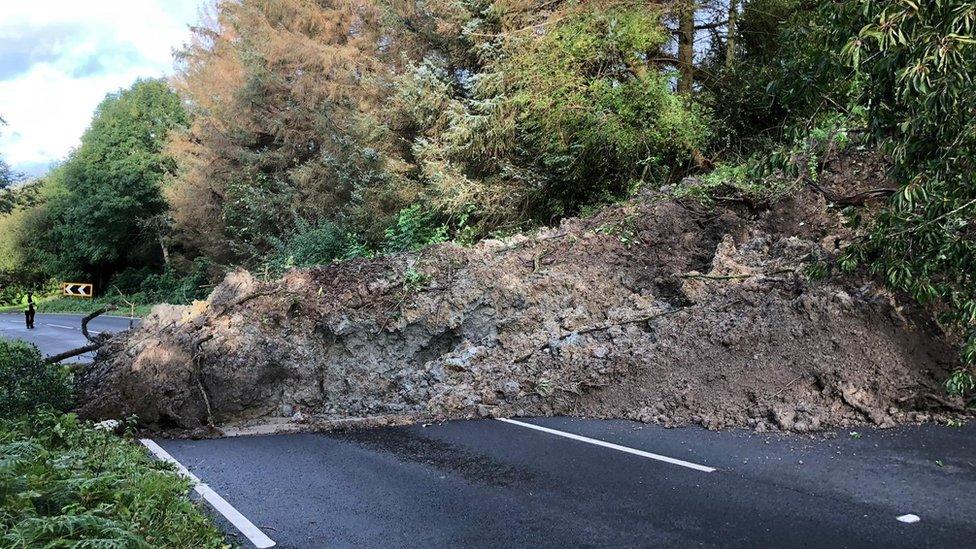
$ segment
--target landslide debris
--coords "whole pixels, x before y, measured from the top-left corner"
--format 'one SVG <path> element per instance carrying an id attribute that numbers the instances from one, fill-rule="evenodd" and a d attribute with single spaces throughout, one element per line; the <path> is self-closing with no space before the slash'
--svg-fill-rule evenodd
<path id="1" fill-rule="evenodd" d="M 95 363 L 79 378 L 81 414 L 98 419 L 136 414 L 148 427 L 213 433 L 322 428 L 353 422 L 389 423 L 457 418 L 556 414 L 626 418 L 669 425 L 700 424 L 710 428 L 734 426 L 801 431 L 868 422 L 884 426 L 939 417 L 947 408 L 941 384 L 953 365 L 954 352 L 930 317 L 893 297 L 869 279 L 852 277 L 811 280 L 803 266 L 839 253 L 850 237 L 820 194 L 803 189 L 762 208 L 732 203 L 708 208 L 655 193 L 609 208 L 590 218 L 565 220 L 556 228 L 465 247 L 445 243 L 420 252 L 291 271 L 279 280 L 262 281 L 242 270 L 229 274 L 206 301 L 183 307 L 158 306 L 139 328 L 113 339 L 100 350 Z"/>

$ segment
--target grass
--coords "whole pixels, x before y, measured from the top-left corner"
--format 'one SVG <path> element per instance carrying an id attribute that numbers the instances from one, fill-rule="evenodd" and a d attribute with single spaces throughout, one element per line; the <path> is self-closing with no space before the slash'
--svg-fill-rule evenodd
<path id="1" fill-rule="evenodd" d="M 56 296 L 50 296 L 36 300 L 36 308 L 38 313 L 64 313 L 87 314 L 99 308 L 111 304 L 118 305 L 118 310 L 110 314 L 125 316 L 143 317 L 149 314 L 153 305 L 140 303 L 132 307 L 120 298 L 101 298 L 89 299 L 71 298 Z M 7 313 L 22 312 L 27 308 L 25 304 L 0 306 L 0 313 Z"/>
<path id="2" fill-rule="evenodd" d="M 136 304 L 133 308 L 120 298 L 98 298 L 92 299 L 58 298 L 52 300 L 39 303 L 37 309 L 39 313 L 72 313 L 87 314 L 99 308 L 112 304 L 117 305 L 119 309 L 111 314 L 142 317 L 146 316 L 150 311 L 153 305 L 149 304 Z"/>
<path id="3" fill-rule="evenodd" d="M 26 302 L 25 300 L 21 303 L 16 303 L 12 304 L 0 305 L 0 313 L 4 313 L 23 312 L 26 307 Z M 36 298 L 35 303 L 39 305 L 41 303 L 53 300 L 59 297 L 53 295 L 44 297 Z"/>
<path id="4" fill-rule="evenodd" d="M 142 447 L 130 440 L 95 428 L 71 415 L 42 409 L 23 419 L 0 419 L 0 546 L 14 548 L 45 547 L 228 548 L 221 530 L 187 497 L 190 483 L 175 473 L 170 465 L 151 459 Z"/>

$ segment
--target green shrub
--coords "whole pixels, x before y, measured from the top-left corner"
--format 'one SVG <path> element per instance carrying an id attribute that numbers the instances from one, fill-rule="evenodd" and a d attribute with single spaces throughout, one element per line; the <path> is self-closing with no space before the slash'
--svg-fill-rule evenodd
<path id="1" fill-rule="evenodd" d="M 390 103 L 400 127 L 407 129 L 411 145 L 407 159 L 417 169 L 407 174 L 419 182 L 419 201 L 439 214 L 433 226 L 445 223 L 453 230 L 465 214 L 468 238 L 536 223 L 551 223 L 590 204 L 611 201 L 630 195 L 642 184 L 659 184 L 688 170 L 710 134 L 707 112 L 672 90 L 673 73 L 658 62 L 665 54 L 670 34 L 662 21 L 665 12 L 657 7 L 566 2 L 550 11 L 490 3 L 455 3 L 448 19 L 460 16 L 456 46 L 469 61 L 458 66 L 438 50 L 412 66 L 397 79 L 397 91 Z"/>
<path id="2" fill-rule="evenodd" d="M 573 212 L 583 203 L 608 196 L 621 196 L 639 181 L 662 182 L 677 168 L 690 163 L 694 151 L 703 146 L 709 133 L 706 116 L 671 89 L 672 75 L 647 65 L 648 52 L 658 51 L 667 38 L 660 12 L 642 7 L 605 10 L 584 10 L 566 17 L 539 39 L 527 34 L 513 44 L 513 56 L 500 64 L 503 73 L 508 74 L 510 102 L 518 114 L 518 130 L 549 180 L 544 197 L 560 214 Z"/>
<path id="3" fill-rule="evenodd" d="M 888 0 L 861 0 L 824 5 L 824 17 L 830 22 L 825 42 L 835 49 L 834 55 L 861 81 L 853 102 L 868 111 L 867 126 L 872 136 L 889 152 L 894 164 L 893 176 L 901 185 L 886 208 L 866 225 L 861 245 L 850 247 L 846 259 L 849 264 L 864 263 L 893 289 L 906 292 L 921 302 L 938 304 L 943 323 L 956 329 L 964 339 L 961 356 L 970 371 L 958 373 L 950 390 L 976 387 L 972 377 L 976 370 L 976 235 L 973 222 L 976 217 L 976 128 L 973 115 L 976 105 L 972 76 L 976 71 L 976 5 L 970 0 L 919 2 Z"/>
<path id="4" fill-rule="evenodd" d="M 384 253 L 393 253 L 405 251 L 415 251 L 430 245 L 445 242 L 448 238 L 448 226 L 439 222 L 437 213 L 426 210 L 421 204 L 415 204 L 400 211 L 395 224 L 386 230 L 382 247 Z"/>
<path id="5" fill-rule="evenodd" d="M 0 421 L 0 547 L 47 547 L 212 548 L 227 547 L 219 530 L 187 497 L 189 483 L 175 474 L 170 465 L 149 458 L 144 449 L 109 433 L 79 422 L 75 416 L 42 411 L 28 419 Z"/>
<path id="6" fill-rule="evenodd" d="M 336 224 L 328 221 L 322 221 L 317 224 L 312 224 L 306 221 L 300 221 L 290 237 L 285 240 L 272 239 L 273 251 L 267 261 L 268 265 L 276 274 L 296 267 L 300 268 L 331 263 L 336 260 L 359 255 L 358 243 L 354 236 L 347 233 Z"/>
<path id="7" fill-rule="evenodd" d="M 13 417 L 45 406 L 63 410 L 68 408 L 72 401 L 72 386 L 70 374 L 61 366 L 44 364 L 43 359 L 39 351 L 34 345 L 18 341 L 11 341 L 0 339 L 0 417 Z"/>
<path id="8" fill-rule="evenodd" d="M 117 294 L 109 297 L 90 299 L 66 298 L 58 298 L 39 302 L 37 306 L 38 313 L 63 313 L 83 315 L 107 306 L 114 305 L 118 307 L 117 311 L 106 314 L 113 315 L 128 316 L 131 312 L 135 316 L 145 316 L 152 307 L 147 303 L 143 294 L 126 295 L 125 299 L 135 304 L 134 312 Z"/>
<path id="9" fill-rule="evenodd" d="M 181 273 L 169 268 L 165 269 L 162 273 L 154 273 L 144 278 L 139 287 L 139 292 L 145 295 L 145 303 L 152 303 L 188 304 L 194 300 L 205 298 L 210 293 L 209 278 L 209 271 L 214 264 L 206 258 L 198 258 L 193 262 L 191 270 L 187 273 Z"/>

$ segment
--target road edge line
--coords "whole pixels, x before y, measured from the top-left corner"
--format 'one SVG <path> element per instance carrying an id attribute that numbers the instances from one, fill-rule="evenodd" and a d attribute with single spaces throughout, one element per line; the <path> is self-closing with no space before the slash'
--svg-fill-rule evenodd
<path id="1" fill-rule="evenodd" d="M 176 466 L 180 475 L 186 477 L 193 483 L 195 491 L 202 497 L 217 511 L 254 544 L 259 549 L 274 547 L 276 543 L 272 540 L 248 519 L 216 492 L 203 482 L 154 441 L 150 439 L 139 439 L 141 443 L 160 460 L 170 463 Z"/>
<path id="2" fill-rule="evenodd" d="M 574 440 L 612 449 L 631 454 L 688 468 L 702 472 L 711 473 L 716 471 L 716 468 L 711 467 L 636 449 L 587 437 L 553 429 L 533 424 L 505 418 L 495 418 L 499 421 L 567 438 Z"/>

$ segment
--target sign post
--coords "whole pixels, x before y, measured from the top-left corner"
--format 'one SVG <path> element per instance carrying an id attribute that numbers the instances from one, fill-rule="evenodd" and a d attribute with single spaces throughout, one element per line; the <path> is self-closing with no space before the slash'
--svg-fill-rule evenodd
<path id="1" fill-rule="evenodd" d="M 90 299 L 93 298 L 93 284 L 85 283 L 78 283 L 68 282 L 61 284 L 62 295 L 68 297 L 86 298 Z"/>

